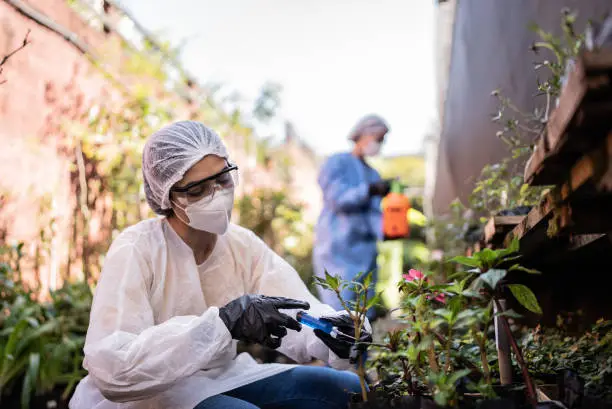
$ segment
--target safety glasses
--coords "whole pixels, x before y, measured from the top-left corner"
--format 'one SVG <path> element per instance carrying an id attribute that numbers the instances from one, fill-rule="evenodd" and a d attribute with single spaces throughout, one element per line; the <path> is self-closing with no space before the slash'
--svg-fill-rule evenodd
<path id="1" fill-rule="evenodd" d="M 234 188 L 238 183 L 238 166 L 231 164 L 228 161 L 226 168 L 215 174 L 201 180 L 192 182 L 182 187 L 172 187 L 170 191 L 173 196 L 172 198 L 180 205 L 185 206 L 191 203 L 202 201 L 209 202 L 213 199 L 216 192 L 225 189 Z"/>

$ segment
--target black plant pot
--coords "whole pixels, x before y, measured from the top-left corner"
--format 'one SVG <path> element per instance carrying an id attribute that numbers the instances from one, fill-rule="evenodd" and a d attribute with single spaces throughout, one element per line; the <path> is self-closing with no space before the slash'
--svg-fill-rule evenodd
<path id="1" fill-rule="evenodd" d="M 352 394 L 350 402 L 348 406 L 349 409 L 446 409 L 436 404 L 430 397 L 414 396 L 394 397 L 388 396 L 382 391 L 375 390 L 369 393 L 367 402 L 363 402 L 360 394 Z M 524 390 L 511 387 L 505 387 L 497 386 L 495 389 L 500 398 L 486 400 L 474 395 L 466 395 L 459 406 L 459 409 L 533 409 L 526 400 Z M 547 404 L 542 403 L 537 406 L 538 409 L 559 408 L 558 406 L 550 406 Z"/>
<path id="2" fill-rule="evenodd" d="M 360 394 L 351 394 L 350 402 L 348 406 L 349 409 L 440 409 L 430 399 L 429 402 L 435 406 L 423 406 L 427 400 L 418 396 L 412 396 L 394 397 L 388 396 L 381 392 L 377 391 L 372 391 L 368 393 L 368 401 L 364 403 Z"/>
<path id="3" fill-rule="evenodd" d="M 585 388 L 585 381 L 579 376 L 577 372 L 570 369 L 563 369 L 557 375 L 557 393 L 558 399 L 562 402 L 570 409 L 612 409 L 612 402 L 606 401 L 597 396 L 593 396 L 596 392 Z"/>
<path id="4" fill-rule="evenodd" d="M 501 210 L 503 211 L 498 212 L 497 216 L 519 216 L 528 214 L 531 210 L 533 206 L 517 206 L 517 207 Z"/>
<path id="5" fill-rule="evenodd" d="M 430 397 L 410 396 L 406 396 L 398 398 L 389 397 L 379 392 L 371 392 L 368 397 L 368 402 L 363 402 L 360 394 L 354 394 L 351 398 L 351 402 L 348 409 L 446 409 L 436 404 Z M 510 399 L 501 399 L 482 401 L 474 398 L 465 400 L 460 404 L 460 409 L 523 409 L 522 405 L 515 402 Z"/>

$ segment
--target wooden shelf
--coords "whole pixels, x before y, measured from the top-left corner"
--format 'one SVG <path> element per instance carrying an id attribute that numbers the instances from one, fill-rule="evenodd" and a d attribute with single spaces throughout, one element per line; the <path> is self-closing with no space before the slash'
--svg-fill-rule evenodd
<path id="1" fill-rule="evenodd" d="M 517 216 L 495 216 L 489 219 L 484 228 L 484 243 L 488 246 L 495 248 L 503 244 L 505 236 L 511 231 L 524 219 L 525 215 L 521 215 Z"/>
<path id="2" fill-rule="evenodd" d="M 579 56 L 573 70 L 569 73 L 567 83 L 560 96 L 558 105 L 551 114 L 544 133 L 539 137 L 535 150 L 526 167 L 524 176 L 527 183 L 533 186 L 540 185 L 554 185 L 562 182 L 569 168 L 584 154 L 600 143 L 612 129 L 612 59 L 612 51 L 604 52 L 585 52 Z"/>
<path id="3" fill-rule="evenodd" d="M 612 204 L 612 132 L 610 132 L 600 146 L 578 160 L 569 172 L 564 182 L 547 194 L 539 206 L 533 208 L 527 216 L 506 236 L 504 244 L 508 245 L 512 239 L 517 238 L 521 240 L 521 251 L 535 251 L 542 241 L 553 236 L 572 234 L 587 234 L 606 233 L 612 230 L 612 215 L 610 211 Z"/>

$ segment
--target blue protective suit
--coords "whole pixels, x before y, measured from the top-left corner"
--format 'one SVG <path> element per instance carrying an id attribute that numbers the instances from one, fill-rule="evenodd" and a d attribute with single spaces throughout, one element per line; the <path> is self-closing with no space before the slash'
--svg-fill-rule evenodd
<path id="1" fill-rule="evenodd" d="M 333 275 L 340 275 L 343 279 L 351 280 L 363 272 L 374 271 L 374 280 L 376 276 L 377 240 L 382 239 L 381 197 L 370 197 L 368 193 L 370 183 L 381 180 L 378 172 L 350 153 L 332 155 L 321 168 L 318 181 L 323 193 L 323 209 L 316 227 L 316 235 L 313 253 L 313 260 L 315 275 L 322 277 L 326 271 Z M 330 291 L 319 289 L 319 296 L 322 301 L 338 310 L 343 309 L 335 294 Z M 344 291 L 343 298 L 350 299 L 350 291 Z"/>

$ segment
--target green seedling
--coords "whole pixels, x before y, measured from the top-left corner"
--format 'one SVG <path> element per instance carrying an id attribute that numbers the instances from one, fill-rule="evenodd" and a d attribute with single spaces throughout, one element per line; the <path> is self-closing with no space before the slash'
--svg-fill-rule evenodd
<path id="1" fill-rule="evenodd" d="M 315 277 L 316 284 L 322 288 L 326 289 L 335 293 L 344 309 L 349 315 L 354 325 L 355 330 L 354 337 L 356 340 L 360 340 L 366 319 L 366 312 L 380 303 L 382 293 L 378 293 L 369 299 L 368 293 L 373 285 L 373 280 L 372 273 L 361 274 L 355 280 L 349 281 L 341 279 L 340 276 L 331 275 L 326 272 L 324 277 Z M 365 377 L 365 364 L 362 356 L 358 356 L 358 373 L 360 381 L 363 401 L 367 401 L 367 389 Z M 351 299 L 345 299 L 341 293 L 346 289 L 350 290 L 352 295 Z"/>

